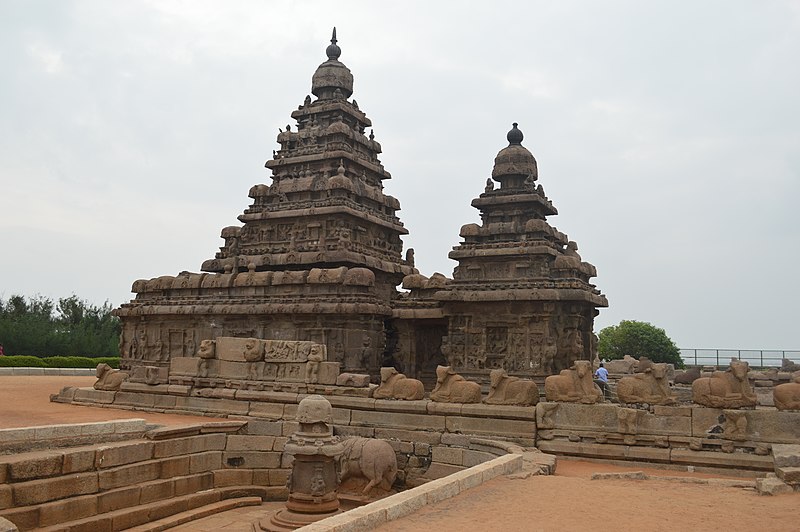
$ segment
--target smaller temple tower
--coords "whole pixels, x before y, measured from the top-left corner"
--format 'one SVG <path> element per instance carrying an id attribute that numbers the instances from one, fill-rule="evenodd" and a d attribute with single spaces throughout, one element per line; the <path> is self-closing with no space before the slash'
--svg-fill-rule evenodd
<path id="1" fill-rule="evenodd" d="M 459 262 L 451 280 L 413 275 L 404 280 L 404 286 L 412 291 L 396 307 L 395 315 L 412 317 L 425 316 L 429 324 L 446 323 L 446 334 L 441 340 L 440 357 L 462 374 L 486 377 L 491 369 L 504 368 L 510 373 L 526 375 L 547 375 L 568 367 L 577 359 L 590 359 L 594 345 L 593 322 L 598 307 L 607 307 L 607 300 L 589 280 L 597 274 L 593 265 L 581 260 L 575 242 L 547 223 L 547 217 L 558 213 L 538 180 L 537 162 L 530 151 L 522 145 L 523 135 L 515 122 L 507 137 L 509 144 L 498 153 L 484 191 L 471 204 L 481 212 L 481 224 L 466 224 L 461 230 L 462 243 L 450 252 L 449 257 Z M 432 301 L 437 301 L 442 318 L 431 307 Z M 420 328 L 421 323 L 407 329 L 413 336 Z M 423 361 L 419 367 L 430 366 Z M 404 345 L 414 345 L 412 339 Z"/>

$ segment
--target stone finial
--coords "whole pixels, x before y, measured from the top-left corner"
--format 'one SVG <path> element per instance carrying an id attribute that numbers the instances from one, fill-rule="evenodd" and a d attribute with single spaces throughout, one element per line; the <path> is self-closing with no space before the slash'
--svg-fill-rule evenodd
<path id="1" fill-rule="evenodd" d="M 518 124 L 516 122 L 512 124 L 512 129 L 508 132 L 507 137 L 507 141 L 508 139 L 510 145 L 520 145 L 524 137 L 522 132 L 517 128 Z"/>
<path id="2" fill-rule="evenodd" d="M 341 54 L 341 50 L 337 43 L 336 33 L 336 29 L 334 26 L 332 34 L 331 43 L 326 49 L 326 54 L 329 60 L 338 60 Z"/>

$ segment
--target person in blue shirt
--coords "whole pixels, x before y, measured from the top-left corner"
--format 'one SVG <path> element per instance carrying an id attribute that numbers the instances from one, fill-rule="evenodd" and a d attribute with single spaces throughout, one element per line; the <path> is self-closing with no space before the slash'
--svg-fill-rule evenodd
<path id="1" fill-rule="evenodd" d="M 606 396 L 608 388 L 608 371 L 604 368 L 604 364 L 601 362 L 598 368 L 595 373 L 595 382 L 600 388 L 603 393 L 604 398 Z"/>

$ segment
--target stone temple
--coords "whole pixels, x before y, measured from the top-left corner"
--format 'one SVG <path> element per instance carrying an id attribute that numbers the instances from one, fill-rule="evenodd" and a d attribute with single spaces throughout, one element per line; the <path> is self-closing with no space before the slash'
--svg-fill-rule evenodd
<path id="1" fill-rule="evenodd" d="M 399 200 L 383 192 L 383 181 L 391 177 L 378 158 L 382 148 L 369 129 L 372 123 L 353 98 L 353 74 L 341 61 L 335 31 L 326 58 L 313 74 L 311 92 L 291 115 L 296 124 L 287 126 L 276 138 L 279 146 L 265 166 L 272 171 L 272 184 L 255 184 L 248 192 L 252 202 L 237 219 L 242 223 L 222 229 L 223 247 L 200 266 L 203 273 L 183 273 L 133 282 L 134 299 L 116 311 L 122 322 L 121 367 L 129 371 L 133 382 L 168 383 L 170 360 L 194 356 L 203 341 L 224 337 L 254 338 L 278 341 L 305 341 L 325 345 L 327 361 L 337 363 L 343 372 L 367 373 L 376 380 L 381 366 L 395 366 L 409 376 L 432 382 L 436 365 L 449 365 L 461 373 L 486 382 L 491 369 L 503 368 L 512 375 L 539 376 L 558 372 L 577 360 L 591 360 L 595 346 L 593 323 L 598 308 L 607 306 L 607 300 L 591 282 L 596 269 L 579 256 L 576 244 L 546 221 L 558 212 L 538 182 L 537 160 L 522 144 L 523 135 L 515 123 L 507 135 L 508 146 L 499 151 L 483 192 L 471 204 L 480 211 L 481 224 L 464 224 L 459 235 L 464 239 L 448 256 L 458 262 L 451 279 L 437 273 L 428 278 L 415 269 L 412 249 L 403 254 L 401 236 L 408 233 L 398 217 Z M 479 187 L 484 177 L 477 170 L 473 179 Z"/>

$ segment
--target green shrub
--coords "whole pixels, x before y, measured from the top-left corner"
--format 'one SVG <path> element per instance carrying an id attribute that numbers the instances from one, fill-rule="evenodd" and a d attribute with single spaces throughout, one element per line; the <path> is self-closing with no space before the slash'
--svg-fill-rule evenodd
<path id="1" fill-rule="evenodd" d="M 649 323 L 630 320 L 622 320 L 619 325 L 606 327 L 600 331 L 598 345 L 599 356 L 608 360 L 621 359 L 626 355 L 638 359 L 644 355 L 654 362 L 661 362 L 674 364 L 678 368 L 682 368 L 684 364 L 680 356 L 680 350 L 668 336 L 664 330 Z"/>
<path id="2" fill-rule="evenodd" d="M 47 367 L 47 364 L 40 358 L 33 356 L 23 356 L 6 356 L 0 357 L 0 367 Z"/>

